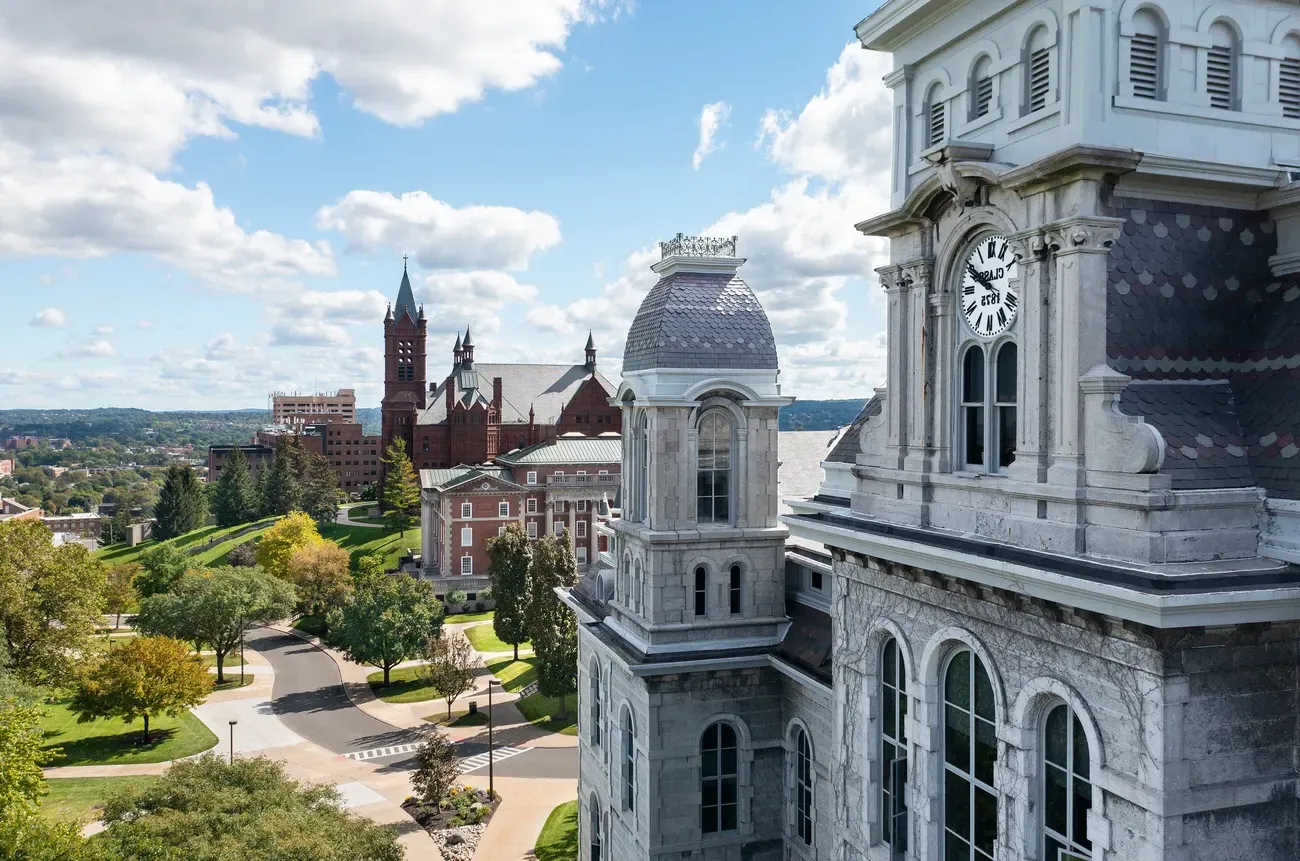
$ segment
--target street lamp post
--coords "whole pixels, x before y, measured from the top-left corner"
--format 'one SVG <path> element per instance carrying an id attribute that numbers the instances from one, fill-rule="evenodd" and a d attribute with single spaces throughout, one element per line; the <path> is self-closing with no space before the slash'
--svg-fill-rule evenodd
<path id="1" fill-rule="evenodd" d="M 234 729 L 238 721 L 233 719 L 228 721 L 230 729 L 230 749 L 229 760 L 231 765 L 233 765 L 233 756 L 234 752 L 233 748 L 234 738 Z"/>
<path id="2" fill-rule="evenodd" d="M 488 684 L 488 710 L 489 724 L 488 729 L 489 761 L 489 799 L 495 798 L 494 785 L 494 774 L 493 770 L 494 760 L 493 729 L 493 719 L 492 696 L 493 690 L 500 685 L 500 682 L 494 678 L 490 678 Z"/>

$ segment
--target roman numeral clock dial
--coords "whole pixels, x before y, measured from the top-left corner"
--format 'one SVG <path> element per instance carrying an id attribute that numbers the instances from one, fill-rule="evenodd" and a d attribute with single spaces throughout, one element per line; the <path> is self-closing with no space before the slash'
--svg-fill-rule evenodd
<path id="1" fill-rule="evenodd" d="M 1018 310 L 1019 298 L 1012 283 L 1018 273 L 1018 265 L 1006 239 L 1000 236 L 992 236 L 980 241 L 967 257 L 962 278 L 961 299 L 963 315 L 970 330 L 979 337 L 992 338 L 1008 330 L 1014 322 Z"/>

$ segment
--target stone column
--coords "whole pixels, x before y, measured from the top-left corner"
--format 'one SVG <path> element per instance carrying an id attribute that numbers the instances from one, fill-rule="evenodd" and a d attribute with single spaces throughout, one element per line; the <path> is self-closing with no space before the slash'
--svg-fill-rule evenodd
<path id="1" fill-rule="evenodd" d="M 1054 393 L 1051 409 L 1053 423 L 1052 456 L 1048 474 L 1050 483 L 1081 486 L 1083 482 L 1080 376 L 1093 366 L 1106 363 L 1106 303 L 1109 249 L 1122 231 L 1124 219 L 1098 216 L 1082 216 L 1044 226 L 1045 242 L 1057 250 L 1055 265 L 1056 302 L 1053 308 L 1053 330 L 1056 339 Z"/>
<path id="2" fill-rule="evenodd" d="M 929 298 L 932 320 L 929 354 L 933 357 L 931 376 L 933 383 L 927 395 L 932 404 L 928 412 L 931 450 L 928 455 L 927 473 L 943 473 L 950 470 L 953 459 L 953 418 L 955 411 L 951 407 L 955 394 L 954 357 L 956 336 L 953 293 L 949 290 L 935 291 Z"/>
<path id="3" fill-rule="evenodd" d="M 906 348 L 905 370 L 907 377 L 904 383 L 907 390 L 907 425 L 903 443 L 906 447 L 906 470 L 922 472 L 932 443 L 928 414 L 933 411 L 933 333 L 930 327 L 928 302 L 933 286 L 933 264 L 928 261 L 916 261 L 903 266 L 903 278 L 907 291 Z"/>
<path id="4" fill-rule="evenodd" d="M 571 551 L 576 550 L 576 531 L 575 527 L 576 519 L 576 506 L 573 501 L 566 502 L 568 509 L 568 538 Z"/>
<path id="5" fill-rule="evenodd" d="M 598 540 L 595 528 L 596 523 L 595 512 L 598 501 L 588 500 L 587 505 L 588 511 L 586 514 L 588 526 L 588 536 L 589 546 L 588 557 L 590 563 L 594 563 L 598 556 Z"/>
<path id="6" fill-rule="evenodd" d="M 1050 256 L 1054 251 L 1040 230 L 1032 229 L 1007 237 L 1018 262 L 1016 288 L 1020 298 L 1019 321 L 1019 363 L 1017 385 L 1017 432 L 1016 459 L 1006 472 L 1015 479 L 1028 482 L 1046 481 L 1049 418 L 1048 399 L 1051 366 L 1049 359 L 1051 315 L 1056 302 L 1052 295 L 1049 274 L 1051 270 Z"/>
<path id="7" fill-rule="evenodd" d="M 554 507 L 556 503 L 548 498 L 546 501 L 546 519 L 545 534 L 549 536 L 553 534 L 553 529 Z"/>
<path id="8" fill-rule="evenodd" d="M 903 429 L 909 402 L 909 394 L 906 389 L 907 356 L 906 319 L 906 288 L 901 265 L 877 269 L 881 285 L 886 294 L 887 318 L 887 387 L 890 395 L 885 404 L 886 446 L 886 468 L 902 468 L 901 458 L 905 447 Z"/>

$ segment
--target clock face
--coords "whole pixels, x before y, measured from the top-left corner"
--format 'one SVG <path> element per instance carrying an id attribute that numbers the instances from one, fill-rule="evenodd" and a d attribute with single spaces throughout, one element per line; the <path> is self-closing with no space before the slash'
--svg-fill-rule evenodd
<path id="1" fill-rule="evenodd" d="M 1018 310 L 1019 298 L 1012 283 L 1018 272 L 1018 265 L 1006 239 L 1001 236 L 990 236 L 980 241 L 971 252 L 965 263 L 961 283 L 961 300 L 963 315 L 971 331 L 979 337 L 992 338 L 1008 330 L 1014 322 Z"/>

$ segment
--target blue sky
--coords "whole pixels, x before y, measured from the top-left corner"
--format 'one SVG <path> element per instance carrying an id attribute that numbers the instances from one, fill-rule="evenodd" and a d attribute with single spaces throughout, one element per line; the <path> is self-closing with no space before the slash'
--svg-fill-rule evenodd
<path id="1" fill-rule="evenodd" d="M 0 24 L 0 323 L 0 407 L 134 406 L 157 409 L 264 407 L 268 390 L 355 387 L 362 405 L 378 405 L 383 304 L 395 295 L 404 253 L 430 320 L 430 378 L 444 374 L 454 330 L 473 324 L 479 358 L 497 361 L 579 361 L 588 329 L 594 330 L 605 373 L 616 376 L 626 329 L 653 277 L 654 243 L 679 231 L 739 234 L 744 276 L 764 302 L 776 332 L 787 393 L 800 397 L 867 397 L 883 377 L 883 309 L 872 269 L 884 263 L 884 245 L 854 233 L 852 224 L 887 208 L 889 96 L 880 81 L 889 61 L 852 45 L 852 27 L 875 3 L 498 0 L 486 3 L 397 0 L 283 0 L 234 15 L 222 4 L 177 0 L 146 13 L 136 0 L 13 0 Z"/>

